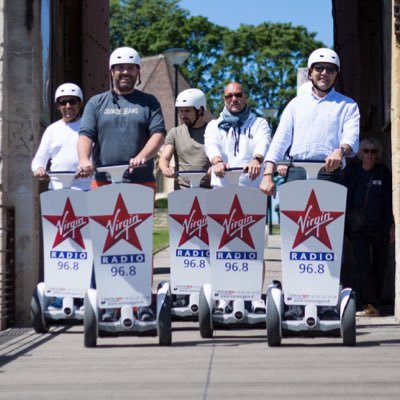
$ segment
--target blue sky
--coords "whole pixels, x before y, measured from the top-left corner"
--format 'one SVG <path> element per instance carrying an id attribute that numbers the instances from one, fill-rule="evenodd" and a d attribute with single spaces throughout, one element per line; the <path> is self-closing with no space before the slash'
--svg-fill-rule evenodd
<path id="1" fill-rule="evenodd" d="M 239 27 L 241 23 L 246 24 L 257 25 L 263 22 L 289 22 L 293 25 L 301 25 L 306 27 L 308 31 L 317 33 L 316 39 L 322 41 L 327 47 L 333 47 L 333 23 L 331 10 L 332 6 L 332 0 L 181 0 L 180 6 L 188 10 L 192 16 L 201 15 L 206 17 L 213 23 L 235 29 Z"/>

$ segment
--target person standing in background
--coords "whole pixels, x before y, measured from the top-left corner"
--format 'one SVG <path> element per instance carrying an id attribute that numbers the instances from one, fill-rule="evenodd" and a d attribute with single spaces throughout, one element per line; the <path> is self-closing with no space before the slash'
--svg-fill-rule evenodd
<path id="1" fill-rule="evenodd" d="M 378 308 L 382 301 L 384 281 L 387 270 L 387 260 L 388 244 L 394 242 L 394 221 L 392 211 L 392 176 L 388 167 L 381 162 L 382 152 L 382 146 L 377 139 L 371 137 L 361 140 L 358 156 L 360 162 L 349 163 L 344 170 L 344 183 L 348 189 L 347 204 L 347 213 L 349 217 L 355 209 L 363 209 L 366 217 L 366 225 L 358 228 L 347 223 L 346 232 L 351 242 L 354 253 L 355 269 L 355 281 L 353 285 L 356 291 L 358 303 L 361 306 L 357 316 L 375 317 L 381 315 Z"/>

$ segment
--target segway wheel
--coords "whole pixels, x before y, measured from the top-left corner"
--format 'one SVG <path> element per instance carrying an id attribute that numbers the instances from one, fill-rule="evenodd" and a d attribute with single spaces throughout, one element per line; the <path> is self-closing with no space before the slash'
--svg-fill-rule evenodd
<path id="1" fill-rule="evenodd" d="M 271 289 L 269 289 L 267 295 L 266 304 L 266 320 L 267 342 L 269 347 L 276 347 L 281 345 L 281 330 L 279 313 L 276 305 L 274 301 L 271 293 Z"/>
<path id="2" fill-rule="evenodd" d="M 41 306 L 37 289 L 35 288 L 31 301 L 31 314 L 32 326 L 35 332 L 38 333 L 47 333 L 49 330 L 48 324 L 45 322 L 43 311 Z"/>
<path id="3" fill-rule="evenodd" d="M 95 311 L 87 294 L 85 294 L 84 305 L 85 305 L 83 322 L 84 326 L 84 346 L 89 348 L 96 347 L 97 343 L 98 323 Z"/>
<path id="4" fill-rule="evenodd" d="M 350 295 L 349 300 L 344 310 L 341 321 L 341 334 L 343 341 L 343 345 L 348 346 L 355 346 L 356 342 L 356 316 L 355 318 L 356 310 L 356 304 L 354 291 L 352 291 Z"/>
<path id="5" fill-rule="evenodd" d="M 157 331 L 159 339 L 159 345 L 166 346 L 171 345 L 172 339 L 172 335 L 171 312 L 171 294 L 169 289 L 162 304 L 158 318 L 157 325 Z"/>
<path id="6" fill-rule="evenodd" d="M 200 334 L 202 338 L 209 338 L 213 337 L 212 313 L 204 291 L 204 288 L 202 287 L 199 294 L 199 305 L 198 316 L 199 322 Z"/>

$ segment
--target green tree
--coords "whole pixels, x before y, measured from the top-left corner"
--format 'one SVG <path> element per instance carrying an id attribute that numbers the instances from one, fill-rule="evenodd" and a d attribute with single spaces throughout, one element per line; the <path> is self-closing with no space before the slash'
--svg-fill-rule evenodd
<path id="1" fill-rule="evenodd" d="M 265 109 L 276 109 L 278 117 L 284 107 L 295 94 L 296 88 L 297 67 L 305 66 L 308 55 L 316 48 L 324 46 L 321 42 L 315 40 L 315 33 L 309 33 L 305 27 L 279 23 L 264 23 L 256 26 L 250 25 L 241 25 L 236 31 L 211 23 L 206 17 L 190 16 L 189 12 L 179 6 L 180 0 L 110 0 L 110 36 L 112 49 L 124 45 L 132 46 L 143 56 L 160 54 L 168 48 L 181 47 L 190 51 L 191 56 L 180 70 L 190 84 L 203 90 L 207 93 L 209 107 L 216 116 L 223 107 L 222 98 L 223 87 L 230 81 L 236 81 L 244 84 L 247 90 L 252 108 L 258 114 L 263 116 Z"/>

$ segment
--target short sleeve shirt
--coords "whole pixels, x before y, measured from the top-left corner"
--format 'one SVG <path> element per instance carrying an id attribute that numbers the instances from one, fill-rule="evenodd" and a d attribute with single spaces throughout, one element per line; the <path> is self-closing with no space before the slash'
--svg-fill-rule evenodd
<path id="1" fill-rule="evenodd" d="M 130 159 L 139 153 L 154 133 L 166 133 L 164 120 L 160 105 L 155 96 L 136 90 L 132 93 L 127 95 L 116 95 L 109 91 L 93 96 L 86 105 L 82 118 L 79 134 L 89 137 L 94 143 L 92 157 L 96 166 L 108 164 L 128 163 Z M 137 169 L 131 174 L 127 173 L 124 178 L 127 182 L 147 182 L 155 180 L 153 172 L 154 166 L 153 160 L 149 160 L 144 168 Z"/>

